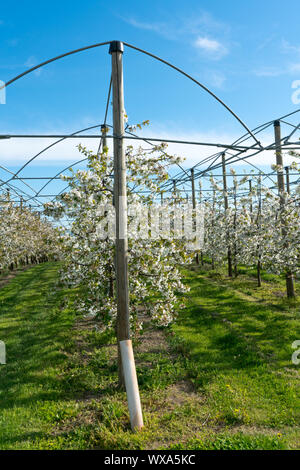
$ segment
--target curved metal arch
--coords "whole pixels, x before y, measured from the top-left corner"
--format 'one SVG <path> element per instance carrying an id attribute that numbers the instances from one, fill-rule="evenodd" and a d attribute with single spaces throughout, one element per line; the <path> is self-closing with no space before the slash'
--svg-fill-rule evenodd
<path id="1" fill-rule="evenodd" d="M 158 56 L 131 44 L 123 42 L 123 44 L 132 49 L 147 55 L 164 64 L 181 74 L 199 86 L 216 100 L 243 126 L 256 142 L 256 144 L 261 148 L 261 144 L 251 132 L 251 131 L 238 115 L 227 105 L 214 93 L 208 88 L 200 82 L 188 74 L 178 67 L 165 60 Z M 8 81 L 2 88 L 8 86 L 22 77 L 50 63 L 70 55 L 90 49 L 110 44 L 113 41 L 107 41 L 105 42 L 99 43 L 87 46 L 74 50 L 68 52 L 47 60 L 27 70 L 15 77 Z"/>
<path id="2" fill-rule="evenodd" d="M 207 169 L 206 171 L 210 169 L 213 164 L 222 153 L 230 153 L 227 149 L 223 152 L 219 152 L 206 157 L 192 167 L 194 169 L 203 164 L 211 160 L 215 159 L 214 160 Z M 252 133 L 256 135 L 265 130 L 269 127 L 274 123 L 274 119 L 260 125 L 253 129 L 252 128 Z M 295 128 L 296 126 L 282 120 L 286 118 L 296 114 L 296 113 L 300 112 L 300 108 L 283 116 L 277 119 L 275 119 L 290 125 Z M 232 146 L 233 145 L 247 141 L 251 137 L 248 132 L 233 142 Z M 182 177 L 180 172 L 174 177 L 179 181 L 180 177 Z M 237 155 L 236 153 L 233 157 Z M 215 156 L 218 157 L 214 159 Z M 247 162 L 251 165 L 253 164 Z M 238 152 L 241 153 L 243 152 Z"/>
<path id="3" fill-rule="evenodd" d="M 233 161 L 234 162 L 230 161 L 231 164 L 243 160 L 248 164 L 253 167 L 259 171 L 260 169 L 246 159 L 250 158 L 258 154 L 264 150 L 272 150 L 274 143 L 248 156 L 244 157 L 236 158 L 239 154 L 240 155 L 246 151 L 241 151 L 231 156 L 230 160 L 237 158 Z M 210 170 L 219 168 L 219 165 L 215 165 L 212 169 L 212 166 L 222 153 L 229 153 L 226 149 L 224 152 L 217 153 L 209 156 L 204 159 L 192 167 L 194 168 L 207 162 L 210 160 L 214 160 L 207 169 L 197 174 L 198 178 L 205 173 Z M 269 127 L 274 123 L 274 119 L 267 122 L 255 128 L 251 132 L 257 134 L 265 130 Z M 290 125 L 294 128 L 298 129 L 299 126 L 294 126 L 294 125 L 284 121 L 284 119 L 297 113 L 300 112 L 300 109 L 287 114 L 277 119 L 278 120 L 285 123 Z M 235 140 L 233 144 L 241 143 L 251 138 L 251 134 L 247 133 Z M 274 185 L 275 183 L 269 175 L 264 178 L 269 178 Z M 177 176 L 177 181 L 180 181 L 180 172 Z M 254 147 L 255 146 L 249 147 L 249 150 Z M 284 142 L 285 138 L 280 139 Z M 184 182 L 188 180 L 183 180 Z"/>
<path id="4" fill-rule="evenodd" d="M 87 160 L 87 158 L 85 158 L 75 162 L 62 170 L 53 177 L 48 179 L 50 180 L 37 192 L 36 191 L 36 196 L 38 196 L 43 189 L 49 185 L 52 181 L 63 173 L 68 170 L 74 166 L 83 162 Z M 145 138 L 143 138 L 144 141 L 149 144 L 154 146 L 154 144 L 149 141 Z M 135 134 L 126 130 L 125 129 L 125 133 L 135 136 Z M 86 131 L 88 129 L 83 129 L 80 131 L 75 132 L 77 133 L 71 134 L 72 135 L 82 132 Z M 51 145 L 56 145 L 56 143 L 60 143 L 59 142 L 64 139 L 60 139 L 55 143 Z M 187 171 L 186 171 L 178 165 L 182 170 L 183 171 L 187 174 Z M 108 124 L 104 124 L 108 127 L 112 127 L 112 126 Z M 93 126 L 95 127 L 99 127 L 102 125 L 96 125 L 98 126 Z M 48 147 L 44 149 L 45 152 L 48 148 Z M 100 134 L 100 140 L 102 136 Z"/>
<path id="5" fill-rule="evenodd" d="M 210 170 L 212 165 L 213 165 L 222 154 L 222 152 L 226 154 L 230 152 L 227 150 L 223 150 L 225 151 L 215 153 L 208 156 L 193 166 L 192 168 L 195 169 L 201 165 L 204 165 L 204 163 L 208 163 L 211 160 L 213 160 L 205 171 L 204 173 Z M 268 128 L 274 121 L 273 120 L 268 122 L 256 127 L 256 128 L 252 129 L 252 133 L 257 134 Z M 234 141 L 232 145 L 234 145 L 238 143 L 242 143 L 248 140 L 251 137 L 248 132 Z M 180 181 L 180 178 L 183 178 L 182 173 L 179 172 L 175 177 L 176 181 Z M 242 152 L 238 152 L 238 154 L 231 155 L 233 156 L 233 157 L 239 154 L 244 153 Z M 165 185 L 169 184 L 166 181 Z M 290 113 L 293 114 L 295 113 Z M 202 171 L 201 174 L 203 173 Z"/>
<path id="6" fill-rule="evenodd" d="M 57 144 L 65 140 L 69 137 L 76 135 L 82 132 L 96 128 L 101 126 L 101 124 L 93 126 L 83 129 L 82 129 L 71 134 L 67 137 L 63 137 L 42 149 L 41 151 L 36 154 L 30 159 L 14 174 L 12 178 L 8 179 L 7 182 L 9 182 L 12 180 L 27 166 L 35 159 L 43 153 Z M 99 138 L 101 138 L 101 135 L 99 135 Z"/>
<path id="7" fill-rule="evenodd" d="M 64 53 L 53 58 L 47 60 L 37 65 L 32 67 L 20 74 L 15 77 L 14 77 L 3 85 L 0 89 L 8 86 L 19 79 L 35 70 L 55 61 L 73 54 L 84 51 L 89 49 L 96 48 L 101 46 L 110 44 L 112 42 L 110 41 L 105 41 L 107 42 L 98 43 L 84 47 Z"/>
<path id="8" fill-rule="evenodd" d="M 68 170 L 74 166 L 83 162 L 87 160 L 87 157 L 83 159 L 75 162 L 62 170 L 53 177 L 48 179 L 50 180 L 41 188 L 40 189 L 36 194 L 38 196 L 42 190 L 56 178 L 62 174 L 64 172 Z"/>
<path id="9" fill-rule="evenodd" d="M 42 190 L 56 178 L 62 174 L 64 172 L 68 170 L 74 166 L 87 160 L 87 158 L 85 158 L 75 162 L 71 165 L 61 171 L 51 178 L 49 180 L 36 194 L 39 195 Z M 106 106 L 103 125 L 106 125 L 107 118 L 108 114 L 109 102 L 111 94 L 112 82 L 112 76 L 110 76 L 110 79 L 108 93 L 106 102 Z M 78 133 L 86 131 L 86 130 L 102 126 L 102 124 L 98 124 L 100 125 L 92 126 L 89 128 L 83 129 L 76 132 Z M 98 148 L 97 155 L 99 154 L 101 146 L 101 144 L 103 140 L 103 136 L 102 134 L 98 137 L 100 137 L 100 142 Z"/>
<path id="10" fill-rule="evenodd" d="M 22 178 L 17 177 L 17 178 L 14 177 L 3 183 L 5 184 L 10 181 L 16 179 L 16 180 L 21 182 L 26 186 L 32 191 L 35 193 L 36 192 L 34 188 L 31 187 L 28 183 L 24 182 Z M 14 175 L 14 173 L 13 172 L 2 165 L 0 165 L 0 169 L 4 170 L 5 171 L 10 174 Z M 5 181 L 3 180 L 1 179 L 1 181 Z M 1 184 L 0 187 L 2 186 Z"/>
<path id="11" fill-rule="evenodd" d="M 11 184 L 7 183 L 1 179 L 0 179 L 3 183 L 7 185 L 7 187 L 11 190 L 19 197 L 23 197 L 23 195 L 27 196 L 28 199 L 24 200 L 24 202 L 28 202 L 26 201 L 33 199 L 38 204 L 42 205 L 42 203 L 36 199 L 35 199 L 36 195 L 32 196 L 28 194 L 24 191 L 22 189 L 18 188 Z"/>
<path id="12" fill-rule="evenodd" d="M 123 44 L 130 48 L 145 54 L 163 63 L 181 74 L 192 81 L 199 86 L 216 100 L 232 114 L 233 117 L 243 126 L 261 148 L 261 144 L 252 133 L 250 129 L 247 126 L 235 112 L 227 105 L 214 93 L 208 88 L 200 82 L 188 74 L 178 67 L 163 59 L 149 52 L 132 45 L 128 43 L 124 42 Z"/>

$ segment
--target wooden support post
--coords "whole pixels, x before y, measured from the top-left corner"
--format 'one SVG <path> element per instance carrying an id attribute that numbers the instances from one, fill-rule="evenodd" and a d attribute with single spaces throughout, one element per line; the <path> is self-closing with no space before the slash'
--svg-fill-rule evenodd
<path id="1" fill-rule="evenodd" d="M 212 213 L 213 213 L 212 226 L 214 226 L 215 216 L 215 209 L 216 193 L 215 188 L 213 188 L 213 194 Z M 215 261 L 213 256 L 212 254 L 211 267 L 213 271 L 215 268 Z"/>
<path id="2" fill-rule="evenodd" d="M 236 234 L 237 224 L 237 184 L 235 178 L 234 181 L 234 228 Z M 234 272 L 236 278 L 238 276 L 237 257 L 237 252 L 236 239 L 234 242 Z"/>
<path id="3" fill-rule="evenodd" d="M 282 149 L 281 142 L 281 128 L 280 121 L 274 121 L 275 144 L 276 148 L 276 163 L 278 166 L 277 172 L 278 190 L 280 198 L 280 203 L 283 210 L 285 203 L 284 191 L 285 191 L 283 164 Z M 294 277 L 292 272 L 288 271 L 286 274 L 286 284 L 287 296 L 290 298 L 295 297 Z M 284 226 L 284 222 L 281 217 L 282 230 L 282 234 L 284 237 L 285 231 Z"/>
<path id="4" fill-rule="evenodd" d="M 222 156 L 222 162 L 223 182 L 224 203 L 224 207 L 226 213 L 229 207 L 228 202 L 227 185 L 226 172 L 225 153 L 223 153 Z M 229 277 L 233 277 L 232 263 L 232 259 L 231 250 L 230 246 L 228 245 L 228 249 L 227 255 L 228 261 L 228 275 Z M 229 235 L 227 231 L 227 238 L 228 244 L 229 244 Z"/>
<path id="5" fill-rule="evenodd" d="M 279 168 L 277 170 L 277 177 L 278 191 L 281 199 L 282 201 L 284 190 L 284 183 L 283 162 L 282 154 L 281 139 L 281 128 L 280 121 L 274 121 L 275 144 L 276 150 L 276 164 Z"/>
<path id="6" fill-rule="evenodd" d="M 108 149 L 107 144 L 107 140 L 106 136 L 107 134 L 107 130 L 108 130 L 106 125 L 104 123 L 102 126 L 101 124 L 102 141 L 102 150 L 103 152 Z"/>
<path id="7" fill-rule="evenodd" d="M 126 385 L 131 422 L 133 430 L 141 429 L 143 425 L 141 406 L 138 391 L 138 386 L 130 338 L 129 299 L 128 274 L 128 250 L 127 227 L 127 197 L 126 174 L 126 163 L 124 143 L 124 104 L 123 81 L 123 43 L 118 41 L 111 42 L 109 51 L 112 57 L 113 110 L 114 171 L 114 189 L 116 216 L 116 268 L 117 320 L 118 357 L 119 365 L 119 384 L 122 386 Z"/>
<path id="8" fill-rule="evenodd" d="M 127 228 L 127 199 L 126 176 L 126 167 L 124 143 L 124 105 L 123 82 L 123 43 L 118 41 L 111 42 L 109 52 L 112 57 L 112 74 L 113 96 L 113 136 L 114 158 L 114 201 L 116 213 L 116 248 L 115 259 L 117 307 L 117 324 L 116 328 L 117 332 L 118 348 L 119 385 L 124 387 L 124 380 L 120 347 L 119 342 L 130 339 L 129 304 L 128 279 L 128 251 Z"/>
<path id="9" fill-rule="evenodd" d="M 172 180 L 173 186 L 173 192 L 175 196 L 176 193 L 176 180 Z"/>
<path id="10" fill-rule="evenodd" d="M 194 212 L 196 209 L 196 202 L 195 185 L 194 170 L 193 168 L 189 171 L 191 171 L 191 177 L 192 195 L 192 205 Z M 197 231 L 196 218 L 196 214 L 194 213 L 193 227 L 195 232 L 195 236 L 197 237 Z M 195 258 L 196 264 L 200 265 L 199 264 L 199 255 L 197 252 Z"/>
<path id="11" fill-rule="evenodd" d="M 290 195 L 290 182 L 289 171 L 289 167 L 287 167 L 289 166 L 285 167 L 286 175 L 286 190 L 289 195 Z"/>
<path id="12" fill-rule="evenodd" d="M 251 220 L 252 218 L 253 209 L 252 198 L 252 180 L 249 180 L 249 185 L 250 201 L 250 208 Z"/>
<path id="13" fill-rule="evenodd" d="M 260 175 L 259 180 L 259 193 L 258 212 L 257 223 L 259 231 L 260 233 L 261 227 L 261 221 L 262 201 L 262 190 L 261 185 L 262 181 L 262 177 Z M 261 262 L 260 245 L 258 245 L 257 248 L 258 252 L 257 271 L 257 277 L 258 287 L 261 287 L 262 283 L 261 274 Z"/>
<path id="14" fill-rule="evenodd" d="M 107 269 L 109 273 L 109 277 L 108 294 L 110 298 L 114 298 L 114 276 L 113 267 L 112 263 L 108 262 Z M 100 150 L 102 144 L 102 152 L 108 152 L 107 140 L 106 136 L 108 131 L 107 125 L 103 124 L 101 126 L 101 133 L 102 135 L 101 140 L 101 144 L 99 147 Z M 114 196 L 113 198 L 113 206 L 114 204 Z M 104 213 L 107 214 L 107 213 L 108 212 Z M 99 156 L 99 151 L 98 154 Z"/>

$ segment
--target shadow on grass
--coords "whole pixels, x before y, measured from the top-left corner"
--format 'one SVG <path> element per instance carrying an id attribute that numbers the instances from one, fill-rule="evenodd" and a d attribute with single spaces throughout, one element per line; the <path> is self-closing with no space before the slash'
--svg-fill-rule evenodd
<path id="1" fill-rule="evenodd" d="M 274 306 L 246 300 L 233 293 L 232 288 L 221 286 L 193 272 L 186 274 L 185 282 L 191 288 L 188 307 L 180 315 L 176 328 L 179 334 L 184 337 L 184 341 L 174 346 L 188 354 L 197 365 L 198 372 L 193 375 L 202 376 L 202 380 L 210 381 L 210 377 L 217 372 L 240 371 L 255 372 L 258 367 L 266 367 L 268 363 L 272 362 L 272 367 L 282 367 L 282 361 L 287 365 L 292 367 L 291 360 L 291 345 L 295 338 L 300 336 L 299 325 L 295 317 L 295 312 L 280 311 Z"/>

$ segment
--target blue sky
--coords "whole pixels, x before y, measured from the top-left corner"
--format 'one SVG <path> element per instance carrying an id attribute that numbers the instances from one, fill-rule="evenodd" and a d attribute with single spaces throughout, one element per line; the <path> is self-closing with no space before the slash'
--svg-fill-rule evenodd
<path id="1" fill-rule="evenodd" d="M 223 99 L 251 128 L 297 109 L 291 99 L 293 82 L 300 79 L 299 1 L 290 0 L 286 4 L 280 0 L 216 1 L 157 1 L 145 2 L 55 0 L 51 2 L 21 1 L 0 5 L 0 80 L 5 82 L 31 66 L 63 52 L 94 43 L 118 39 L 135 45 L 160 56 L 185 70 Z M 110 59 L 107 46 L 78 54 L 49 65 L 23 78 L 7 89 L 6 104 L 0 106 L 0 133 L 71 132 L 103 122 L 110 72 Z M 125 106 L 131 124 L 147 119 L 152 123 L 146 135 L 191 138 L 229 143 L 244 132 L 241 126 L 217 103 L 200 89 L 162 64 L 127 48 L 124 55 Z M 14 141 L 2 141 L 0 149 L 0 163 L 13 170 L 42 147 L 44 142 Z M 37 161 L 34 166 L 24 171 L 23 175 L 40 175 L 46 171 L 53 173 L 69 164 L 76 155 L 72 141 L 68 146 L 64 144 Z M 188 163 L 195 163 L 202 150 L 175 147 L 178 154 L 184 152 Z"/>

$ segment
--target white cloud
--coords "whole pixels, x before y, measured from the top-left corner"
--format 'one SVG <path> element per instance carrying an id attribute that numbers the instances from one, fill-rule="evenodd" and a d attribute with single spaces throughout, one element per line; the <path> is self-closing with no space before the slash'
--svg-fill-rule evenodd
<path id="1" fill-rule="evenodd" d="M 290 72 L 293 73 L 300 73 L 300 63 L 293 63 L 295 64 L 291 64 L 289 67 Z"/>
<path id="2" fill-rule="evenodd" d="M 293 53 L 300 54 L 300 46 L 297 46 L 293 45 L 287 41 L 282 39 L 281 48 L 284 53 Z"/>
<path id="3" fill-rule="evenodd" d="M 122 17 L 122 19 L 132 26 L 136 28 L 154 32 L 170 40 L 174 40 L 194 44 L 199 40 L 198 48 L 210 53 L 211 58 L 221 57 L 226 54 L 228 50 L 223 43 L 230 33 L 230 26 L 217 20 L 209 13 L 202 10 L 198 10 L 191 16 L 173 16 L 164 21 L 151 21 L 146 22 L 132 17 L 126 18 Z M 225 39 L 222 43 L 214 39 L 209 39 L 215 36 L 221 37 Z M 201 45 L 201 39 L 203 40 Z"/>
<path id="4" fill-rule="evenodd" d="M 35 56 L 30 56 L 26 61 L 23 65 L 30 68 L 35 66 L 39 63 Z M 40 68 L 34 71 L 35 76 L 36 74 L 38 77 L 41 73 L 42 69 Z"/>
<path id="5" fill-rule="evenodd" d="M 276 40 L 277 34 L 271 34 L 273 35 L 269 36 L 257 46 L 257 51 L 260 51 L 266 48 L 270 43 L 274 43 L 275 38 Z"/>
<path id="6" fill-rule="evenodd" d="M 198 49 L 204 53 L 209 57 L 215 59 L 219 59 L 228 54 L 228 50 L 222 43 L 215 39 L 210 39 L 209 37 L 203 36 L 198 36 L 198 37 L 194 43 L 194 46 Z"/>
<path id="7" fill-rule="evenodd" d="M 202 71 L 202 72 L 195 75 L 195 78 L 197 78 L 208 86 L 210 86 L 219 89 L 223 89 L 226 81 L 226 77 L 224 73 L 217 70 L 207 69 L 206 69 Z"/>
<path id="8" fill-rule="evenodd" d="M 284 74 L 287 72 L 282 68 L 275 67 L 269 66 L 264 66 L 264 67 L 254 70 L 254 74 L 259 77 L 276 77 Z"/>
<path id="9" fill-rule="evenodd" d="M 15 139 L 1 140 L 1 150 L 0 163 L 8 168 L 8 170 L 11 165 L 16 166 L 23 164 L 57 139 L 37 138 L 38 139 L 20 138 Z M 80 143 L 90 149 L 96 151 L 99 143 L 98 139 L 79 139 L 65 140 L 43 153 L 33 161 L 31 165 L 57 165 L 61 163 L 62 167 L 66 166 L 71 163 L 84 158 L 79 152 L 76 146 Z M 60 134 L 60 132 L 54 132 L 54 134 Z"/>
<path id="10" fill-rule="evenodd" d="M 300 72 L 300 63 L 292 63 L 285 65 L 280 66 L 282 67 L 270 66 L 265 66 L 254 70 L 253 72 L 256 76 L 261 77 L 276 77 L 284 75 L 292 75 L 297 73 L 298 75 Z"/>

